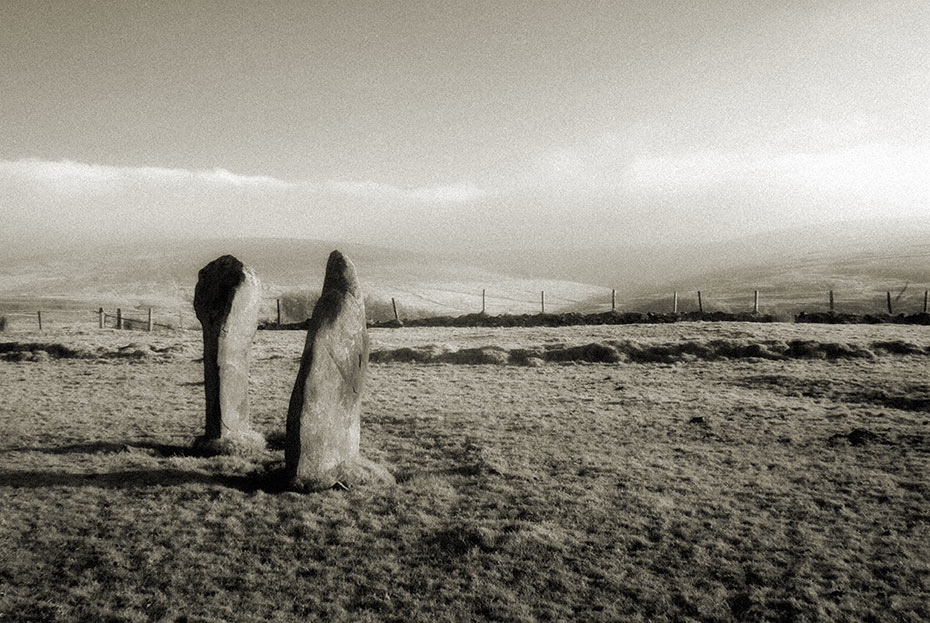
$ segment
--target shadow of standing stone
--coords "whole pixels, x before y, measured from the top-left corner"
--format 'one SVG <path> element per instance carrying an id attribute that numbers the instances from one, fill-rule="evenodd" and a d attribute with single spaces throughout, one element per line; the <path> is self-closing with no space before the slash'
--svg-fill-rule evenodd
<path id="1" fill-rule="evenodd" d="M 265 439 L 250 427 L 248 394 L 250 350 L 257 327 L 258 312 L 261 300 L 261 284 L 253 270 L 231 255 L 224 255 L 200 269 L 194 297 L 194 305 L 197 317 L 202 324 L 204 347 L 204 381 L 206 408 L 205 434 L 195 442 L 195 446 L 205 450 L 222 453 L 249 452 L 265 448 Z"/>
<path id="2" fill-rule="evenodd" d="M 360 404 L 368 369 L 369 341 L 366 327 L 364 302 L 353 264 L 340 251 L 333 251 L 329 257 L 322 292 L 312 314 L 299 370 L 290 400 L 286 424 L 285 457 L 285 471 L 291 488 L 304 491 L 325 489 L 339 485 L 347 487 L 370 483 L 394 484 L 394 478 L 386 468 L 362 457 L 359 452 L 360 432 Z"/>

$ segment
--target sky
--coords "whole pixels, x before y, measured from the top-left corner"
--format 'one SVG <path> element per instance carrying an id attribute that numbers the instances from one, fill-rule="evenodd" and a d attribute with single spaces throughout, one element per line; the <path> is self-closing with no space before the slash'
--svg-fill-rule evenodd
<path id="1" fill-rule="evenodd" d="M 71 242 L 196 237 L 284 236 L 366 243 L 414 250 L 557 249 L 725 239 L 768 230 L 841 221 L 903 219 L 930 215 L 930 3 L 921 0 L 845 1 L 714 1 L 274 2 L 130 1 L 116 2 L 0 0 L 0 244 L 40 247 Z"/>

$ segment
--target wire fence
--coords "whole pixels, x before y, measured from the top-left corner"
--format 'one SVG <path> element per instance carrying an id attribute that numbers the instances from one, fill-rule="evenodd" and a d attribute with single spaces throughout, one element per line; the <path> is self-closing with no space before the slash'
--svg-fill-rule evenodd
<path id="1" fill-rule="evenodd" d="M 144 331 L 188 329 L 200 326 L 193 313 L 180 313 L 152 308 L 145 310 L 134 310 L 124 314 L 121 308 L 115 308 L 110 311 L 94 310 L 81 310 L 47 307 L 33 312 L 19 310 L 9 311 L 0 311 L 0 330 L 21 329 L 52 329 L 85 328 L 140 330 Z"/>
<path id="2" fill-rule="evenodd" d="M 699 290 L 687 292 L 672 291 L 667 297 L 654 297 L 624 306 L 624 311 L 634 311 L 673 314 L 716 311 L 764 313 L 777 309 L 783 312 L 789 303 L 797 311 L 866 313 L 883 315 L 928 313 L 930 292 L 911 289 L 908 297 L 903 290 L 895 295 L 889 289 L 882 298 L 876 293 L 863 293 L 840 300 L 832 290 L 805 298 L 786 298 L 786 293 L 770 292 L 767 305 L 765 291 L 753 290 L 741 296 L 730 295 L 711 297 Z M 471 314 L 540 314 L 570 312 L 595 313 L 620 310 L 616 289 L 598 299 L 577 299 L 540 290 L 535 298 L 525 291 L 521 296 L 509 290 L 492 299 L 484 288 L 480 293 L 458 293 L 450 302 L 403 292 L 404 298 L 393 297 L 389 300 L 365 298 L 369 321 L 400 320 L 442 315 L 455 316 Z M 32 311 L 23 308 L 24 304 L 0 302 L 0 330 L 82 328 L 153 331 L 200 330 L 200 324 L 189 301 L 173 307 L 104 307 L 77 309 L 51 305 Z M 261 323 L 277 325 L 302 322 L 311 315 L 316 299 L 310 296 L 282 296 L 263 298 L 259 314 Z"/>

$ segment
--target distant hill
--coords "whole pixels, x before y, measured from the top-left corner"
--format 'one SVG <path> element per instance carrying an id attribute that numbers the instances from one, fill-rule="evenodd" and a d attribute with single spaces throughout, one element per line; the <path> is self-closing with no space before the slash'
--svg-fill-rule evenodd
<path id="1" fill-rule="evenodd" d="M 390 299 L 395 298 L 402 316 L 480 312 L 485 288 L 487 313 L 522 313 L 539 311 L 541 291 L 546 290 L 547 311 L 558 311 L 584 300 L 599 298 L 609 300 L 610 292 L 596 286 L 563 280 L 514 276 L 439 256 L 364 245 L 297 239 L 259 239 L 156 241 L 140 244 L 120 244 L 97 247 L 78 246 L 49 253 L 23 253 L 0 258 L 0 309 L 36 309 L 36 305 L 70 308 L 105 306 L 172 308 L 189 308 L 200 267 L 223 254 L 232 254 L 254 267 L 261 278 L 266 298 L 264 316 L 274 315 L 274 300 L 279 297 L 313 299 L 320 290 L 329 253 L 337 248 L 348 254 L 357 267 L 364 291 L 382 316 L 390 311 Z"/>
<path id="2" fill-rule="evenodd" d="M 922 310 L 924 294 L 930 285 L 930 227 L 907 223 L 880 229 L 870 225 L 853 223 L 805 230 L 789 230 L 735 240 L 690 251 L 680 249 L 669 255 L 684 264 L 681 269 L 671 270 L 665 280 L 654 276 L 650 283 L 630 285 L 623 298 L 622 309 L 632 311 L 668 311 L 672 309 L 674 292 L 679 291 L 679 311 L 697 310 L 697 291 L 701 290 L 705 311 L 744 311 L 753 307 L 753 290 L 759 290 L 761 311 L 789 317 L 801 311 L 828 311 L 829 291 L 834 290 L 835 310 L 850 313 L 880 313 L 886 311 L 886 292 L 891 291 L 893 311 L 911 313 Z M 596 299 L 590 308 L 598 308 Z"/>
<path id="3" fill-rule="evenodd" d="M 679 291 L 680 311 L 689 311 L 697 308 L 697 290 L 701 290 L 705 310 L 741 311 L 751 309 L 754 289 L 760 292 L 760 307 L 762 311 L 791 317 L 801 311 L 812 312 L 829 310 L 829 291 L 833 291 L 836 311 L 855 314 L 882 313 L 887 311 L 887 292 L 891 292 L 893 313 L 914 313 L 922 310 L 925 290 L 930 289 L 930 244 L 887 255 L 864 253 L 843 257 L 829 256 L 708 273 L 684 280 L 669 282 L 661 292 L 643 292 L 624 301 L 628 309 L 638 311 L 671 309 L 674 291 Z"/>
<path id="4" fill-rule="evenodd" d="M 705 311 L 744 311 L 752 308 L 753 290 L 760 290 L 761 311 L 789 317 L 801 311 L 826 311 L 829 291 L 834 289 L 837 311 L 869 314 L 885 310 L 885 291 L 892 291 L 894 312 L 919 312 L 930 281 L 930 222 L 894 221 L 886 223 L 848 223 L 781 230 L 738 239 L 688 245 L 618 246 L 599 249 L 539 249 L 497 248 L 459 257 L 443 253 L 423 253 L 356 244 L 301 239 L 153 240 L 142 244 L 84 245 L 33 253 L 0 249 L 0 311 L 59 308 L 89 311 L 100 306 L 173 310 L 174 317 L 189 312 L 199 268 L 218 256 L 229 252 L 255 267 L 263 283 L 266 299 L 262 314 L 269 319 L 275 315 L 275 298 L 285 300 L 285 320 L 300 321 L 321 287 L 327 256 L 336 247 L 352 257 L 369 300 L 370 319 L 383 321 L 392 315 L 390 301 L 395 298 L 402 318 L 480 312 L 484 288 L 488 314 L 539 312 L 541 291 L 546 291 L 546 312 L 597 312 L 610 310 L 611 288 L 616 288 L 619 311 L 671 311 L 673 291 L 679 291 L 679 311 L 689 311 L 697 308 L 696 292 L 701 289 Z"/>
<path id="5" fill-rule="evenodd" d="M 803 264 L 844 262 L 864 255 L 882 257 L 886 273 L 897 275 L 900 268 L 906 271 L 921 263 L 908 261 L 908 255 L 926 252 L 930 237 L 930 218 L 921 220 L 855 221 L 779 229 L 737 238 L 713 239 L 712 232 L 697 233 L 690 240 L 662 240 L 649 244 L 635 244 L 619 239 L 609 246 L 582 248 L 496 248 L 473 258 L 473 262 L 489 269 L 523 276 L 570 280 L 616 288 L 626 297 L 664 289 L 671 283 L 735 270 L 791 264 L 803 271 Z M 869 271 L 877 270 L 879 266 L 870 266 Z"/>

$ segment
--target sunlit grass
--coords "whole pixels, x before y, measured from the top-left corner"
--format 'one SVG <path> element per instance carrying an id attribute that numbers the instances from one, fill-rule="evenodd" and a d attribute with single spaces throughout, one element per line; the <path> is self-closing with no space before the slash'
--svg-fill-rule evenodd
<path id="1" fill-rule="evenodd" d="M 532 368 L 487 357 L 479 362 L 374 364 L 363 412 L 362 452 L 391 467 L 398 480 L 396 487 L 303 494 L 277 492 L 268 476 L 284 457 L 279 444 L 257 457 L 208 457 L 188 449 L 201 430 L 203 403 L 197 333 L 126 336 L 117 332 L 14 336 L 21 343 L 56 343 L 87 358 L 38 357 L 0 363 L 0 620 L 224 621 L 851 620 L 926 620 L 930 612 L 930 389 L 926 377 L 930 335 L 918 327 L 683 326 L 529 330 L 525 331 L 405 330 L 373 333 L 375 350 L 426 349 L 449 353 L 487 346 L 549 351 L 612 341 L 632 345 L 618 363 L 542 363 Z M 285 332 L 257 336 L 251 393 L 254 426 L 272 439 L 280 437 L 303 335 Z M 691 342 L 711 352 L 713 342 L 838 344 L 872 356 L 833 358 L 696 357 L 694 347 L 668 351 L 670 344 Z M 663 353 L 659 359 L 629 357 L 633 353 Z"/>

